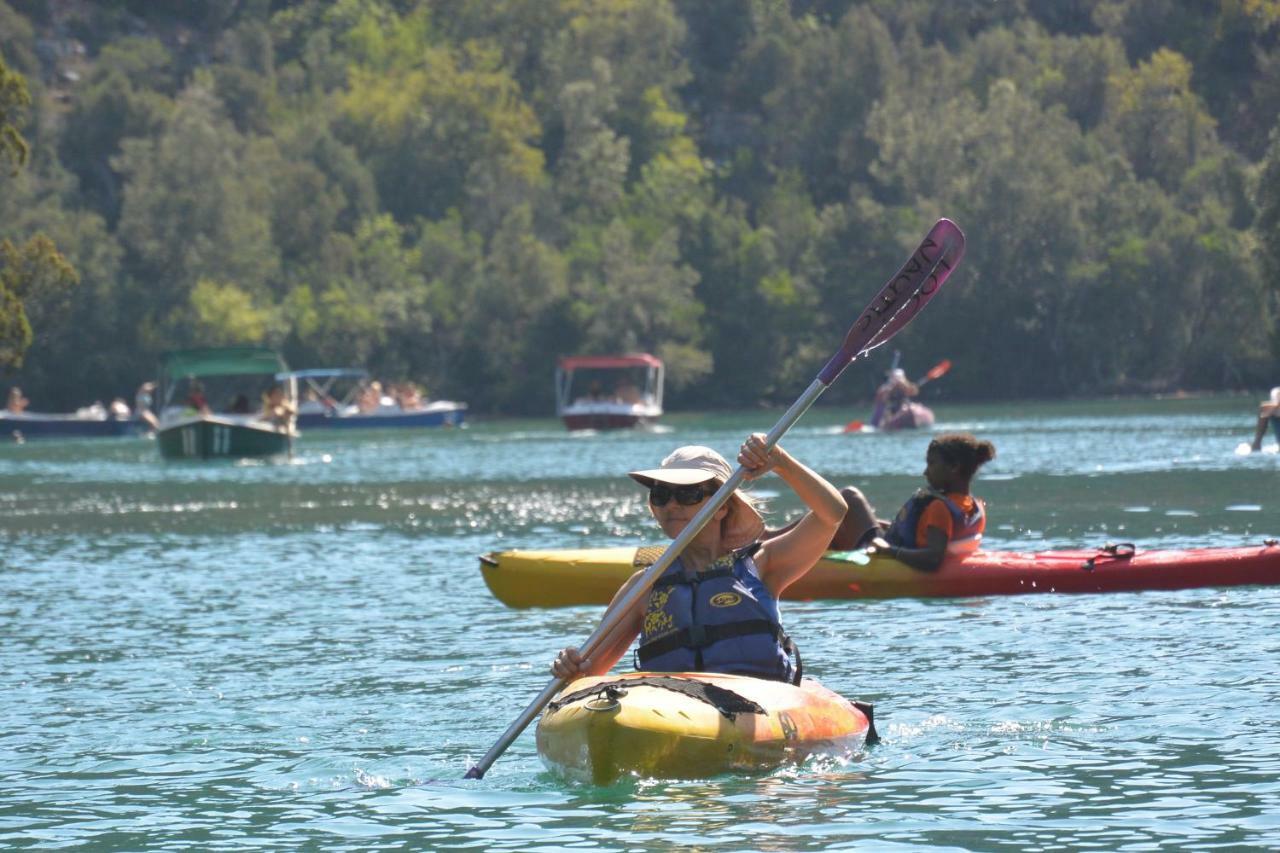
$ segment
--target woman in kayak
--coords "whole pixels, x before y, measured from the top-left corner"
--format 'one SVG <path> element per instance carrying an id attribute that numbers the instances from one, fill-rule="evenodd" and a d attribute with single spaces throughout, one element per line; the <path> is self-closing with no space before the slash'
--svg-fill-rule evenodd
<path id="1" fill-rule="evenodd" d="M 847 487 L 841 491 L 849 509 L 831 544 L 832 549 L 847 550 L 864 547 L 871 553 L 880 552 L 919 570 L 935 571 L 946 555 L 975 551 L 985 528 L 985 512 L 983 502 L 970 493 L 971 483 L 979 468 L 995 456 L 994 444 L 965 433 L 951 433 L 935 437 L 928 446 L 924 473 L 928 486 L 918 491 L 906 502 L 892 523 L 877 519 L 873 507 L 859 489 Z"/>
<path id="2" fill-rule="evenodd" d="M 567 680 L 609 672 L 638 636 L 637 669 L 662 672 L 699 671 L 749 675 L 783 681 L 799 681 L 799 669 L 793 645 L 780 628 L 777 601 L 784 589 L 815 565 L 845 514 L 846 506 L 837 489 L 778 446 L 766 451 L 763 434 L 752 434 L 743 444 L 737 459 L 752 480 L 773 470 L 811 510 L 784 533 L 761 543 L 765 525 L 751 498 L 737 489 L 652 587 L 600 642 L 597 651 L 587 660 L 573 646 L 560 652 L 550 668 L 556 677 Z M 629 472 L 633 479 L 648 489 L 649 509 L 665 534 L 674 539 L 732 473 L 728 461 L 709 447 L 684 446 L 669 454 L 659 468 Z M 614 604 L 623 598 L 644 572 L 636 572 L 614 597 Z"/>

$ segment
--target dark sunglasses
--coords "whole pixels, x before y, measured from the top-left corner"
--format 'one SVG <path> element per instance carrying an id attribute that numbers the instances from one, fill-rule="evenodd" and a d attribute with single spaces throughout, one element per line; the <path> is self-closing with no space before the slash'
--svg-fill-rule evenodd
<path id="1" fill-rule="evenodd" d="M 676 486 L 672 487 L 662 483 L 655 483 L 650 487 L 649 500 L 652 505 L 659 507 L 664 506 L 674 497 L 678 504 L 684 506 L 692 506 L 698 504 L 715 492 L 714 488 L 708 489 L 702 484 Z"/>

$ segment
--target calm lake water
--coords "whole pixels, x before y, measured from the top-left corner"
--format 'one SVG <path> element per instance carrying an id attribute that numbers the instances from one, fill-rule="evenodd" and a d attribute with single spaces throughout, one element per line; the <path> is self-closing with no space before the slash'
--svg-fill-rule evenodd
<path id="1" fill-rule="evenodd" d="M 1046 850 L 1280 847 L 1280 588 L 1206 589 L 1167 593 L 784 604 L 784 618 L 805 651 L 806 670 L 846 696 L 875 702 L 882 744 L 845 760 L 830 758 L 764 775 L 681 782 L 639 780 L 603 790 L 562 781 L 539 763 L 530 727 L 480 782 L 460 778 L 549 680 L 545 668 L 558 647 L 585 639 L 601 614 L 597 608 L 508 611 L 486 592 L 476 555 L 512 547 L 567 548 L 654 543 L 656 531 L 627 468 L 656 464 L 674 445 L 703 442 L 731 456 L 747 431 L 769 429 L 780 411 L 667 417 L 663 433 L 567 435 L 554 420 L 477 423 L 462 431 L 305 434 L 292 462 L 167 465 L 144 438 L 0 445 L 0 849 L 292 849 L 661 850 L 678 843 L 700 850 L 821 850 L 845 847 Z M 1143 547 L 1228 546 L 1280 536 L 1279 455 L 1234 453 L 1252 435 L 1253 398 L 937 408 L 940 429 L 968 429 L 995 442 L 999 453 L 974 486 L 989 502 L 988 548 L 1042 549 L 1128 541 Z M 838 484 L 855 483 L 889 514 L 920 484 L 927 434 L 841 435 L 840 425 L 867 412 L 818 407 L 793 428 L 783 445 Z M 796 501 L 777 495 L 775 520 L 798 513 Z M 757 491 L 778 494 L 773 477 Z"/>

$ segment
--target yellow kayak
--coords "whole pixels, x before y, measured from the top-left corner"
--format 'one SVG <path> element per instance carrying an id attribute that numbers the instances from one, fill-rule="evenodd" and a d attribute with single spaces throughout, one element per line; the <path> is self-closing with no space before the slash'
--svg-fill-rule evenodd
<path id="1" fill-rule="evenodd" d="M 826 553 L 812 569 L 784 591 L 782 598 L 803 600 L 907 597 L 952 597 L 1047 593 L 1090 593 L 1185 589 L 1213 586 L 1280 585 L 1280 544 L 1270 538 L 1259 543 L 1228 547 L 1175 550 L 1142 550 L 1130 544 L 1110 544 L 1094 549 L 1060 550 L 1031 553 L 983 551 L 946 558 L 938 571 L 918 571 L 888 557 L 858 551 Z M 629 575 L 661 557 L 662 546 L 639 548 L 610 548 L 570 551 L 510 551 L 481 556 L 481 568 L 486 583 L 497 598 L 511 607 L 550 607 L 607 603 Z"/>
<path id="2" fill-rule="evenodd" d="M 516 550 L 491 553 L 480 557 L 480 568 L 486 584 L 494 596 L 509 607 L 520 608 L 608 604 L 622 584 L 636 571 L 653 564 L 664 552 L 666 546 L 647 546 L 564 550 Z M 897 587 L 914 587 L 920 573 L 904 564 L 882 555 L 868 555 L 860 552 L 830 552 L 782 594 L 784 599 L 805 600 L 836 598 L 885 597 L 905 593 Z"/>
<path id="3" fill-rule="evenodd" d="M 871 705 L 851 702 L 808 678 L 800 686 L 743 676 L 701 673 L 648 673 L 640 672 L 581 678 L 570 683 L 547 707 L 536 727 L 537 749 L 546 766 L 573 779 L 608 786 L 626 775 L 647 778 L 702 778 L 732 771 L 763 771 L 816 754 L 845 755 L 876 740 Z"/>

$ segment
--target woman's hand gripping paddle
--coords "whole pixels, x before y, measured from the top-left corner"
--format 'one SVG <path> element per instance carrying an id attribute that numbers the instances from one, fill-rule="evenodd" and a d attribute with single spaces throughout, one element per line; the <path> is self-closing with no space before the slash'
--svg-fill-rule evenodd
<path id="1" fill-rule="evenodd" d="M 770 450 L 850 363 L 886 342 L 905 326 L 934 296 L 960 261 L 965 247 L 963 234 L 952 221 L 942 218 L 933 227 L 903 267 L 881 290 L 849 329 L 843 344 L 822 369 L 813 382 L 766 436 L 766 450 Z M 739 466 L 667 548 L 660 558 L 648 568 L 627 594 L 605 613 L 599 625 L 581 647 L 582 657 L 589 658 L 653 584 L 729 498 L 746 476 L 745 468 Z M 539 694 L 503 734 L 479 762 L 466 773 L 465 778 L 482 778 L 492 764 L 565 685 L 565 679 L 554 678 Z"/>

